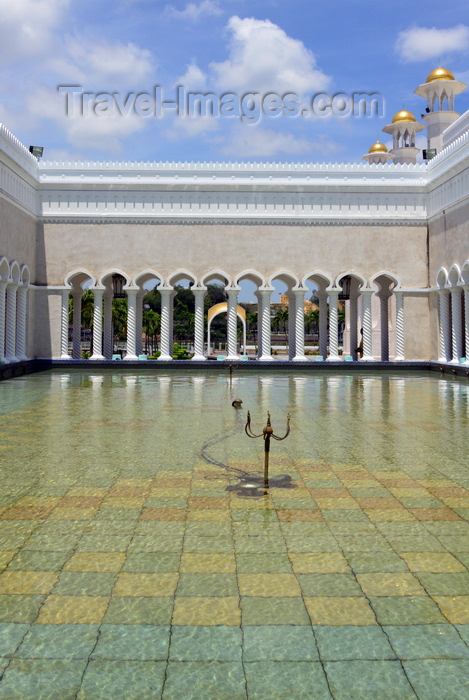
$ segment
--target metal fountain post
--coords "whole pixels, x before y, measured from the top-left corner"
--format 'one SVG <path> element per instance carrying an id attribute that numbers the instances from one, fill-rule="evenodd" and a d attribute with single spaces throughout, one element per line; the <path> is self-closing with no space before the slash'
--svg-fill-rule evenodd
<path id="1" fill-rule="evenodd" d="M 250 413 L 248 410 L 247 421 L 245 427 L 245 431 L 249 438 L 253 438 L 264 437 L 264 450 L 265 454 L 264 463 L 264 486 L 267 490 L 269 486 L 269 466 L 270 444 L 270 439 L 272 438 L 278 441 L 283 441 L 290 434 L 290 413 L 287 414 L 287 424 L 286 433 L 282 438 L 274 434 L 271 422 L 270 412 L 267 412 L 267 423 L 262 433 L 258 435 L 254 434 L 251 428 L 251 420 Z"/>

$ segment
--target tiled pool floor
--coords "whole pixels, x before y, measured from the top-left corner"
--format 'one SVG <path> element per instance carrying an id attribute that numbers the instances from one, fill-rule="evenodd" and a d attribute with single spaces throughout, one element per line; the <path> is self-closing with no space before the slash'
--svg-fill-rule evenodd
<path id="1" fill-rule="evenodd" d="M 364 698 L 437 700 L 469 697 L 469 490 L 448 473 L 386 464 L 374 467 L 357 462 L 287 457 L 287 452 L 276 452 L 274 472 L 289 471 L 296 488 L 271 490 L 264 498 L 247 498 L 226 491 L 234 476 L 199 459 L 184 467 L 113 476 L 91 465 L 77 475 L 52 469 L 43 473 L 40 486 L 4 487 L 0 519 L 0 671 L 0 697 L 9 700 L 86 698 L 196 700 Z M 258 461 L 246 465 L 246 469 L 259 469 Z"/>
<path id="2" fill-rule="evenodd" d="M 413 480 L 404 473 L 370 472 L 356 464 L 299 464 L 295 490 L 272 489 L 271 495 L 258 500 L 227 495 L 227 479 L 219 470 L 200 463 L 192 472 L 161 472 L 157 478 L 118 480 L 110 487 L 72 487 L 62 495 L 25 496 L 3 510 L 0 523 L 2 573 L 0 577 L 0 651 L 4 675 L 0 687 L 0 698 L 156 698 L 311 698 L 344 697 L 447 698 L 467 697 L 469 686 L 469 525 L 457 512 L 469 505 L 469 492 L 449 480 Z"/>

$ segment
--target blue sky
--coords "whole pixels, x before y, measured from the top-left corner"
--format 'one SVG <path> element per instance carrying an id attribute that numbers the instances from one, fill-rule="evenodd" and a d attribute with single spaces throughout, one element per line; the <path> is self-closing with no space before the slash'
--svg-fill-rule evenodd
<path id="1" fill-rule="evenodd" d="M 378 136 L 388 146 L 388 136 L 380 131 L 404 105 L 419 118 L 425 103 L 412 92 L 439 63 L 452 70 L 456 78 L 469 83 L 469 17 L 467 0 L 413 2 L 396 0 L 392 4 L 366 0 L 161 0 L 0 0 L 0 120 L 26 145 L 44 145 L 44 160 L 86 160 L 225 161 L 240 160 L 329 162 L 358 161 Z M 331 97 L 336 94 L 377 93 L 382 97 L 382 116 L 311 115 L 311 98 L 319 93 Z M 177 84 L 183 86 L 186 93 L 213 93 L 222 116 L 181 116 L 173 106 L 162 109 L 160 117 L 150 113 L 156 85 L 167 102 L 175 100 Z M 74 113 L 66 115 L 66 94 L 57 87 L 75 85 Z M 281 105 L 284 94 L 296 96 L 299 115 Z M 469 90 L 457 97 L 456 108 L 460 113 L 469 108 Z M 270 97 L 265 115 L 256 110 L 267 93 Z M 86 93 L 87 115 L 80 114 L 80 93 Z M 240 119 L 244 103 L 251 118 Z M 254 95 L 250 102 L 241 101 L 246 92 Z M 222 96 L 229 93 L 230 99 L 220 107 Z"/>

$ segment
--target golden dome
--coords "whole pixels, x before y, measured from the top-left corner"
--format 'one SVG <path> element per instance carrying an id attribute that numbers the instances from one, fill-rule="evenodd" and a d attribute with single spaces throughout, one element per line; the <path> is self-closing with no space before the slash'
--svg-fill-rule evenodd
<path id="1" fill-rule="evenodd" d="M 406 110 L 403 109 L 394 115 L 392 122 L 394 124 L 400 122 L 415 122 L 416 120 L 415 116 L 410 112 Z"/>
<path id="2" fill-rule="evenodd" d="M 455 80 L 454 76 L 451 71 L 441 67 L 439 67 L 432 71 L 428 76 L 426 80 L 427 83 L 439 80 Z"/>
<path id="3" fill-rule="evenodd" d="M 369 153 L 387 153 L 387 148 L 383 144 L 378 141 L 376 143 L 371 146 L 368 152 Z"/>

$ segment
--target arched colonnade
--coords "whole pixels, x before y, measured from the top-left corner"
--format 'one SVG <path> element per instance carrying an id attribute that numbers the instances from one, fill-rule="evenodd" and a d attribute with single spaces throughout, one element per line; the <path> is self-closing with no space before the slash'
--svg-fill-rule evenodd
<path id="1" fill-rule="evenodd" d="M 454 263 L 449 270 L 441 267 L 437 275 L 437 285 L 439 301 L 439 361 L 456 364 L 468 362 L 469 358 L 469 259 L 460 267 Z"/>
<path id="2" fill-rule="evenodd" d="M 381 271 L 369 279 L 354 271 L 343 271 L 334 276 L 316 270 L 300 278 L 287 271 L 280 271 L 268 278 L 252 270 L 245 271 L 233 278 L 222 270 L 213 270 L 199 278 L 186 270 L 179 270 L 165 279 L 155 270 L 145 270 L 133 278 L 120 269 L 109 270 L 99 277 L 84 269 L 77 269 L 66 275 L 62 298 L 61 350 L 63 359 L 68 358 L 68 325 L 69 295 L 73 296 L 73 309 L 80 309 L 80 313 L 74 313 L 73 358 L 79 360 L 81 335 L 81 298 L 86 288 L 94 293 L 93 336 L 93 354 L 91 360 L 111 359 L 113 350 L 112 321 L 113 275 L 121 275 L 124 282 L 123 288 L 128 300 L 126 360 L 136 360 L 142 351 L 142 323 L 143 301 L 149 283 L 156 282 L 161 296 L 161 331 L 160 335 L 161 361 L 172 359 L 173 332 L 173 301 L 176 294 L 175 286 L 188 279 L 194 298 L 195 307 L 194 328 L 194 360 L 203 361 L 207 357 L 204 301 L 207 285 L 214 282 L 224 284 L 227 301 L 227 359 L 238 359 L 237 322 L 238 297 L 243 280 L 248 280 L 256 286 L 255 294 L 258 306 L 258 360 L 272 361 L 271 348 L 272 321 L 271 316 L 271 300 L 275 280 L 286 285 L 288 308 L 289 361 L 306 361 L 305 345 L 304 300 L 308 291 L 307 282 L 313 282 L 319 302 L 319 355 L 328 360 L 339 360 L 339 300 L 344 297 L 345 316 L 344 353 L 358 360 L 356 350 L 360 343 L 360 328 L 363 334 L 363 360 L 404 360 L 404 338 L 403 295 L 398 278 L 389 272 Z"/>
<path id="3" fill-rule="evenodd" d="M 27 330 L 28 308 L 28 294 L 30 283 L 30 274 L 27 265 L 21 265 L 15 260 L 9 261 L 4 257 L 0 257 L 0 363 L 23 361 L 27 359 Z"/>

